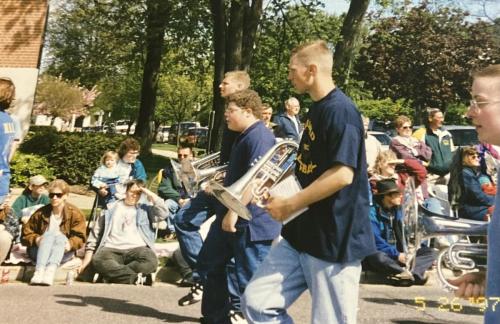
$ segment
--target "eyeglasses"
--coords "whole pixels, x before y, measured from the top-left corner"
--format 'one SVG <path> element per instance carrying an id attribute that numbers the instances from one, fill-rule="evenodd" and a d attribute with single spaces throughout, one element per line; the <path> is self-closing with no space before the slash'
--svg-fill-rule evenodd
<path id="1" fill-rule="evenodd" d="M 178 154 L 178 158 L 185 158 L 189 157 L 189 154 Z"/>
<path id="2" fill-rule="evenodd" d="M 48 193 L 50 194 L 48 195 L 50 199 L 53 199 L 55 197 L 60 198 L 65 194 L 63 193 L 56 193 L 50 192 L 52 193 Z"/>
<path id="3" fill-rule="evenodd" d="M 491 104 L 500 103 L 500 101 L 499 100 L 495 101 L 491 101 L 489 102 L 487 101 L 483 101 L 479 102 L 474 99 L 471 99 L 469 102 L 469 109 L 474 111 L 476 112 L 483 108 L 489 104 Z"/>
<path id="4" fill-rule="evenodd" d="M 226 107 L 225 112 L 232 113 L 236 112 L 237 111 L 241 111 L 244 109 L 238 108 L 227 108 Z"/>
<path id="5" fill-rule="evenodd" d="M 479 158 L 480 157 L 479 154 L 475 153 L 468 154 L 469 157 L 475 158 Z"/>

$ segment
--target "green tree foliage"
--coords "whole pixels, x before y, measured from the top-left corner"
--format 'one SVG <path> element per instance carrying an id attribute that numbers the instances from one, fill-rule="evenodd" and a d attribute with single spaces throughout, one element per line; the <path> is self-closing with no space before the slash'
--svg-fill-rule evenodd
<path id="1" fill-rule="evenodd" d="M 321 9 L 318 3 L 306 6 L 289 6 L 285 3 L 271 3 L 266 10 L 260 27 L 257 45 L 255 50 L 251 74 L 253 87 L 263 97 L 263 101 L 269 103 L 272 107 L 281 109 L 283 101 L 293 94 L 293 88 L 287 78 L 290 51 L 299 44 L 308 40 L 321 39 L 327 40 L 333 46 L 338 40 L 342 22 L 341 18 L 327 13 Z"/>
<path id="2" fill-rule="evenodd" d="M 406 10 L 402 9 L 393 16 L 371 16 L 372 26 L 370 35 L 356 65 L 356 78 L 364 82 L 366 88 L 372 92 L 375 98 L 390 98 L 395 101 L 401 99 L 411 101 L 413 107 L 418 112 L 428 107 L 437 107 L 445 111 L 449 105 L 458 102 L 466 102 L 469 96 L 470 71 L 474 68 L 500 62 L 500 48 L 495 44 L 491 24 L 483 22 L 472 23 L 467 20 L 467 14 L 457 9 L 441 8 L 431 11 L 424 2 L 421 6 Z"/>
<path id="3" fill-rule="evenodd" d="M 399 100 L 395 102 L 388 98 L 380 100 L 370 99 L 356 101 L 356 104 L 362 113 L 363 114 L 373 120 L 381 121 L 386 122 L 393 122 L 397 116 L 401 115 L 412 116 L 412 110 L 407 103 L 403 100 Z"/>

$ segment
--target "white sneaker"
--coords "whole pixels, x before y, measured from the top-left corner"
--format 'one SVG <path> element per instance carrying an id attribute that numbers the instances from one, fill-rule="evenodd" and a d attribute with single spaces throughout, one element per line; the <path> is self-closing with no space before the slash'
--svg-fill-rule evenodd
<path id="1" fill-rule="evenodd" d="M 144 285 L 145 281 L 146 281 L 146 277 L 145 276 L 144 277 L 142 273 L 138 273 L 136 278 L 135 285 L 141 286 Z"/>
<path id="2" fill-rule="evenodd" d="M 45 269 L 45 273 L 43 279 L 41 283 L 42 285 L 51 286 L 53 285 L 55 275 L 57 268 L 57 266 L 55 265 L 50 265 Z"/>
<path id="3" fill-rule="evenodd" d="M 33 285 L 40 285 L 42 282 L 44 277 L 45 269 L 46 268 L 40 268 L 34 272 L 34 274 L 30 281 L 30 284 Z"/>

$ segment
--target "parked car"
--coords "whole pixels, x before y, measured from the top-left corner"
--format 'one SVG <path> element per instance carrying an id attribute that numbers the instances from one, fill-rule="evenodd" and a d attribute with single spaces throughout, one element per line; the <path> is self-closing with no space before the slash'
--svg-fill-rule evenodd
<path id="1" fill-rule="evenodd" d="M 174 124 L 170 127 L 168 139 L 168 143 L 175 144 L 177 143 L 177 135 L 179 128 L 178 124 Z M 185 130 L 186 132 L 189 128 L 194 127 L 199 127 L 201 126 L 199 122 L 181 122 L 180 125 L 180 129 L 179 133 L 181 136 Z"/>
<path id="2" fill-rule="evenodd" d="M 367 133 L 370 135 L 374 136 L 381 144 L 383 150 L 385 150 L 389 149 L 389 146 L 391 142 L 391 137 L 384 132 L 378 131 L 368 131 Z"/>
<path id="3" fill-rule="evenodd" d="M 160 126 L 157 133 L 156 138 L 156 142 L 161 143 L 167 142 L 168 141 L 170 126 Z"/>
<path id="4" fill-rule="evenodd" d="M 466 126 L 448 125 L 444 125 L 445 129 L 451 133 L 455 147 L 460 147 L 474 145 L 479 143 L 477 132 L 474 126 Z"/>
<path id="5" fill-rule="evenodd" d="M 181 134 L 180 142 L 184 144 L 192 145 L 193 147 L 197 147 L 201 148 L 206 147 L 208 140 L 208 128 L 206 127 L 192 127 L 185 131 L 184 131 L 182 135 Z"/>
<path id="6" fill-rule="evenodd" d="M 123 134 L 127 134 L 128 126 L 129 128 L 129 122 L 131 121 L 125 120 L 119 120 L 115 122 L 115 129 L 116 133 Z M 135 132 L 135 128 L 136 124 L 134 122 L 130 127 L 130 129 L 129 134 L 133 134 Z"/>

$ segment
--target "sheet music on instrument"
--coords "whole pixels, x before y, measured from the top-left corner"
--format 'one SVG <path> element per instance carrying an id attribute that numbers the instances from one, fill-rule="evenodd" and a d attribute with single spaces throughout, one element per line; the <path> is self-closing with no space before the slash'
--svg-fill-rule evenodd
<path id="1" fill-rule="evenodd" d="M 290 197 L 302 190 L 301 186 L 294 174 L 292 174 L 281 181 L 269 190 L 270 196 L 278 196 L 286 198 Z M 285 225 L 292 220 L 306 211 L 309 208 L 306 207 L 294 213 L 287 219 L 283 221 L 283 225 Z"/>

